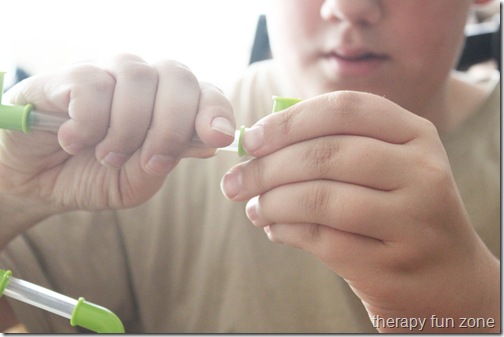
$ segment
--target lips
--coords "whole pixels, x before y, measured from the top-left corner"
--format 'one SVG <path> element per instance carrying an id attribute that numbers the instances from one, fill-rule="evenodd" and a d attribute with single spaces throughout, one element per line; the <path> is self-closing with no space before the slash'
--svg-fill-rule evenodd
<path id="1" fill-rule="evenodd" d="M 326 55 L 327 58 L 336 58 L 340 59 L 344 61 L 354 61 L 352 62 L 366 61 L 374 59 L 381 59 L 385 58 L 385 56 L 369 52 L 370 53 L 358 53 L 351 55 L 347 55 L 335 52 L 333 52 Z"/>
<path id="2" fill-rule="evenodd" d="M 363 49 L 353 48 L 355 49 L 336 49 L 322 54 L 322 58 L 324 65 L 330 76 L 362 76 L 369 75 L 378 70 L 388 59 L 387 55 Z"/>

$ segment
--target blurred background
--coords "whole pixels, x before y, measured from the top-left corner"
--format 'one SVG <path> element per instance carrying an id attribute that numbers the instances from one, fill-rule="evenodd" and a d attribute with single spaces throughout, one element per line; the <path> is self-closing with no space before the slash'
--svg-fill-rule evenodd
<path id="1" fill-rule="evenodd" d="M 73 62 L 99 60 L 124 52 L 138 55 L 149 61 L 164 59 L 175 59 L 187 65 L 201 80 L 211 82 L 224 90 L 229 89 L 249 63 L 259 16 L 267 11 L 267 0 L 50 0 L 2 0 L 2 22 L 3 33 L 0 51 L 0 70 L 8 71 L 6 78 L 6 89 L 13 81 L 15 65 L 28 74 L 33 74 L 54 69 Z M 473 51 L 459 68 L 465 70 L 471 65 L 488 59 L 488 53 L 500 52 L 500 43 L 495 43 L 496 34 L 480 34 L 490 30 L 478 24 L 477 30 L 470 33 L 479 37 L 471 40 L 467 47 L 476 51 L 476 58 Z M 469 24 L 492 23 L 489 29 L 495 31 L 494 25 L 499 21 L 499 0 L 495 0 L 489 4 L 482 6 L 468 18 Z"/>
<path id="2" fill-rule="evenodd" d="M 2 0 L 2 19 L 3 32 L 0 57 L 0 69 L 9 71 L 13 65 L 17 65 L 30 74 L 59 68 L 63 65 L 84 60 L 93 60 L 105 58 L 124 52 L 136 54 L 151 62 L 166 58 L 178 60 L 185 64 L 202 80 L 209 81 L 226 90 L 248 65 L 259 14 L 264 13 L 265 0 L 127 0 Z"/>
<path id="3" fill-rule="evenodd" d="M 14 83 L 16 74 L 29 75 L 52 70 L 74 62 L 99 60 L 120 53 L 132 53 L 152 62 L 163 58 L 175 59 L 187 65 L 202 80 L 211 82 L 225 90 L 231 87 L 250 62 L 259 16 L 267 12 L 267 0 L 70 0 L 1 0 L 3 34 L 0 49 L 0 70 L 9 71 L 5 80 Z M 468 18 L 467 41 L 467 55 L 457 67 L 462 70 L 484 75 L 488 70 L 500 69 L 501 50 L 500 17 L 500 0 L 495 1 L 480 8 Z M 4 332 L 24 332 L 23 326 L 17 326 Z"/>

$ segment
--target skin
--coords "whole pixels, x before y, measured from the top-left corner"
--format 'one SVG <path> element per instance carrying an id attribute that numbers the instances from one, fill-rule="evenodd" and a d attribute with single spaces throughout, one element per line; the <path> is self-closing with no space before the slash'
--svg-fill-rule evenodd
<path id="1" fill-rule="evenodd" d="M 386 0 L 329 1 L 279 0 L 272 3 L 268 17 L 268 26 L 274 57 L 281 60 L 283 73 L 287 78 L 286 82 L 294 86 L 292 96 L 306 98 L 338 90 L 351 90 L 369 92 L 385 97 L 407 109 L 432 121 L 438 128 L 447 129 L 453 127 L 450 122 L 463 109 L 466 115 L 467 105 L 451 106 L 457 101 L 452 99 L 460 84 L 449 76 L 460 52 L 467 15 L 472 2 L 468 0 L 418 1 Z M 329 58 L 332 53 L 352 58 L 372 54 L 377 64 L 373 65 L 361 65 L 360 69 L 354 69 L 349 65 L 336 64 Z M 472 99 L 480 102 L 483 97 L 473 90 L 467 90 L 472 92 Z"/>
<path id="2" fill-rule="evenodd" d="M 61 126 L 57 135 L 47 132 L 36 131 L 26 134 L 4 130 L 0 131 L 0 231 L 0 251 L 14 237 L 51 215 L 77 209 L 94 210 L 126 208 L 141 204 L 154 195 L 161 187 L 167 175 L 183 157 L 208 157 L 214 154 L 216 148 L 228 145 L 233 141 L 235 128 L 232 107 L 220 91 L 208 83 L 199 83 L 187 67 L 171 60 L 150 65 L 134 55 L 121 55 L 97 65 L 77 64 L 54 73 L 38 75 L 27 79 L 4 95 L 5 100 L 18 104 L 32 103 L 39 111 L 51 111 L 70 119 Z M 3 329 L 16 323 L 5 298 L 0 298 L 0 325 Z M 192 147 L 194 134 L 200 138 L 200 145 Z"/>
<path id="3" fill-rule="evenodd" d="M 222 189 L 227 197 L 235 201 L 249 200 L 246 208 L 247 216 L 257 227 L 263 227 L 270 241 L 300 248 L 314 255 L 345 279 L 362 301 L 371 317 L 378 315 L 385 318 L 406 317 L 430 318 L 434 312 L 440 317 L 493 317 L 499 327 L 500 272 L 499 263 L 474 232 L 452 176 L 447 158 L 434 126 L 429 122 L 378 96 L 352 92 L 343 92 L 323 95 L 300 103 L 293 108 L 260 120 L 244 138 L 244 146 L 255 159 L 232 168 L 222 180 Z M 315 108 L 321 118 L 313 118 L 308 111 Z M 292 165 L 290 158 L 296 158 L 296 165 Z M 379 329 L 384 332 L 394 329 Z"/>
<path id="4" fill-rule="evenodd" d="M 450 130 L 472 110 L 451 105 L 454 97 L 468 97 L 466 102 L 480 102 L 485 94 L 447 76 L 459 49 L 464 11 L 468 10 L 470 2 L 457 0 L 387 1 L 280 1 L 271 12 L 271 29 L 274 54 L 284 66 L 285 74 L 301 97 L 313 97 L 282 113 L 266 117 L 245 135 L 244 147 L 257 158 L 235 167 L 222 179 L 224 195 L 235 201 L 249 200 L 246 213 L 254 224 L 264 228 L 271 240 L 303 249 L 315 255 L 346 280 L 363 302 L 370 315 L 379 314 L 383 317 L 429 317 L 434 312 L 440 317 L 495 317 L 499 328 L 499 264 L 475 234 L 457 191 L 437 129 Z M 35 76 L 21 83 L 6 94 L 4 98 L 16 104 L 32 103 L 40 110 L 51 111 L 70 118 L 55 135 L 45 132 L 34 132 L 28 135 L 0 130 L 0 250 L 14 237 L 50 215 L 76 209 L 94 210 L 127 208 L 143 203 L 157 192 L 170 172 L 184 156 L 209 157 L 217 147 L 229 145 L 233 139 L 234 121 L 231 105 L 215 87 L 198 81 L 184 65 L 171 61 L 149 64 L 136 56 L 122 55 L 102 64 L 78 64 L 54 73 Z M 357 66 L 351 60 L 339 70 L 316 58 L 334 35 L 344 37 L 335 48 L 350 59 L 362 56 L 362 50 L 380 55 L 371 65 Z M 433 28 L 427 20 L 450 12 L 449 24 L 437 19 Z M 196 132 L 204 146 L 193 147 L 191 140 Z M 0 305 L 0 321 L 6 326 L 7 310 Z M 386 31 L 405 28 L 392 39 Z M 380 95 L 351 92 L 332 92 L 341 89 L 363 91 Z M 284 165 L 296 157 L 297 165 Z M 442 35 L 450 41 L 437 41 Z"/>
<path id="5" fill-rule="evenodd" d="M 439 317 L 483 317 L 495 319 L 495 332 L 500 330 L 500 264 L 475 233 L 457 189 L 439 133 L 452 131 L 475 110 L 485 97 L 485 93 L 449 75 L 460 49 L 463 27 L 471 2 L 454 0 L 410 1 L 399 0 L 379 1 L 326 1 L 280 0 L 275 3 L 268 22 L 271 29 L 274 56 L 281 61 L 285 75 L 300 97 L 312 97 L 283 112 L 265 117 L 244 134 L 244 147 L 255 159 L 235 166 L 224 176 L 221 185 L 224 194 L 233 201 L 249 200 L 246 208 L 247 216 L 257 227 L 263 227 L 270 241 L 300 248 L 314 255 L 345 279 L 362 301 L 370 316 L 389 318 L 414 317 L 428 319 L 423 332 L 440 332 L 428 321 L 434 313 Z M 332 45 L 336 54 L 330 64 L 323 52 Z M 381 332 L 406 332 L 410 330 L 379 326 Z M 461 102 L 454 98 L 471 97 Z"/>
<path id="6" fill-rule="evenodd" d="M 41 202 L 55 207 L 49 213 L 78 209 L 96 210 L 125 208 L 140 204 L 156 193 L 167 175 L 183 156 L 206 157 L 213 155 L 215 148 L 230 144 L 234 137 L 234 119 L 232 109 L 229 103 L 218 89 L 206 83 L 199 83 L 189 69 L 175 61 L 164 61 L 159 64 L 150 65 L 134 55 L 122 55 L 101 65 L 77 64 L 53 74 L 34 76 L 7 93 L 7 98 L 19 104 L 31 102 L 41 111 L 51 111 L 71 118 L 60 127 L 57 136 L 47 132 L 33 132 L 27 135 L 16 132 L 2 131 L 2 144 L 0 148 L 0 188 L 9 198 L 14 197 L 24 198 L 36 204 Z M 201 139 L 203 146 L 190 147 L 194 133 Z"/>

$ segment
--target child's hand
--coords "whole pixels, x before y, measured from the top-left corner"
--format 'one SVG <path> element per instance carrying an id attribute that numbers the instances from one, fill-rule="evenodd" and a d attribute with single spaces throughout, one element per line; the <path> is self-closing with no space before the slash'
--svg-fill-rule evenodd
<path id="1" fill-rule="evenodd" d="M 433 327 L 429 319 L 433 316 L 458 319 L 462 317 L 493 317 L 498 327 L 499 309 L 499 264 L 482 243 L 473 229 L 453 178 L 448 160 L 435 128 L 430 122 L 411 113 L 383 98 L 369 94 L 350 92 L 335 92 L 304 101 L 283 112 L 270 115 L 258 122 L 244 137 L 244 147 L 255 159 L 233 167 L 223 179 L 221 188 L 227 197 L 236 201 L 249 200 L 246 210 L 249 219 L 256 225 L 264 228 L 270 240 L 301 248 L 316 256 L 345 279 L 363 302 L 370 316 L 378 315 L 384 318 L 426 318 L 425 332 Z M 381 331 L 390 330 L 382 325 L 377 325 Z"/>
<path id="2" fill-rule="evenodd" d="M 57 205 L 62 209 L 97 209 L 129 207 L 140 204 L 155 194 L 164 181 L 166 176 L 176 165 L 181 158 L 186 156 L 207 157 L 215 154 L 215 148 L 229 145 L 234 137 L 234 119 L 231 106 L 218 89 L 208 84 L 200 83 L 186 67 L 176 62 L 166 61 L 151 65 L 132 55 L 122 55 L 101 67 L 88 64 L 79 64 L 55 73 L 35 76 L 19 84 L 5 95 L 13 103 L 19 104 L 32 103 L 37 110 L 54 112 L 70 119 L 61 126 L 57 135 L 47 132 L 34 131 L 29 134 L 2 130 L 0 134 L 0 194 L 30 200 L 39 200 L 49 205 Z M 196 133 L 205 145 L 190 149 L 189 144 Z"/>

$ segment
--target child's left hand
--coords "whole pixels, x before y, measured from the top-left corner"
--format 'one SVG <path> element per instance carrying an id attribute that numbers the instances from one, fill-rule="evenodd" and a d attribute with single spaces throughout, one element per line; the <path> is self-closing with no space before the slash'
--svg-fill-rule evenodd
<path id="1" fill-rule="evenodd" d="M 433 315 L 446 318 L 477 317 L 494 318 L 497 330 L 500 326 L 500 279 L 499 264 L 474 231 L 452 175 L 448 159 L 435 127 L 428 121 L 383 98 L 369 94 L 353 92 L 334 92 L 304 101 L 285 111 L 265 117 L 247 132 L 244 138 L 244 148 L 256 158 L 233 167 L 223 178 L 222 190 L 229 199 L 236 201 L 250 200 L 246 207 L 247 216 L 257 226 L 263 227 L 271 241 L 286 244 L 306 250 L 316 256 L 347 281 L 363 302 L 370 316 L 378 315 L 385 318 L 417 317 L 426 319 L 425 332 L 432 328 L 428 319 Z M 395 330 L 381 326 L 380 331 Z"/>

